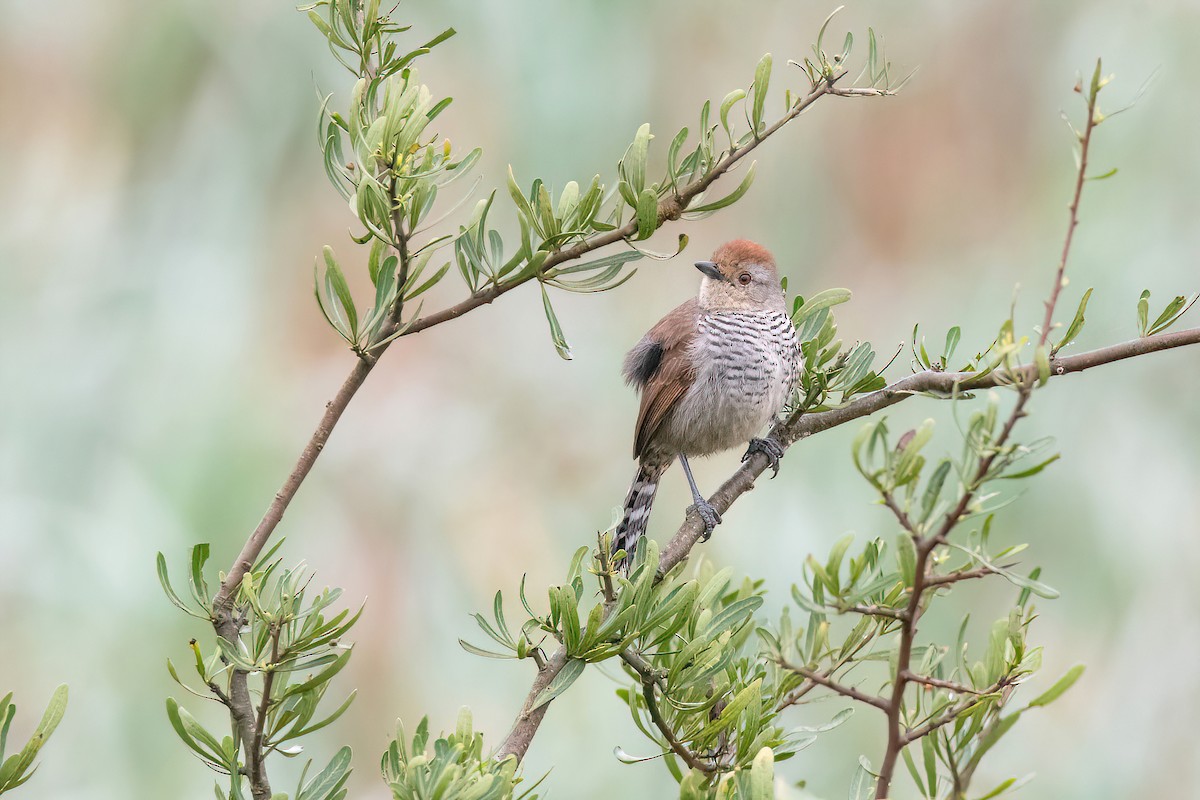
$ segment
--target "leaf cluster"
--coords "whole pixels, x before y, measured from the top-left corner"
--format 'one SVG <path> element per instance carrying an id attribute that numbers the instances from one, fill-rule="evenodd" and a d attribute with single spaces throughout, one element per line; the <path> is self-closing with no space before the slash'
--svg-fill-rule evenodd
<path id="1" fill-rule="evenodd" d="M 880 374 L 888 365 L 874 370 L 875 352 L 869 343 L 860 341 L 847 349 L 843 349 L 843 341 L 837 337 L 837 324 L 832 310 L 834 306 L 850 301 L 851 293 L 845 289 L 827 289 L 807 299 L 799 295 L 793 299 L 792 319 L 801 351 L 804 366 L 788 406 L 788 412 L 821 411 L 845 403 L 855 396 L 883 388 L 887 384 Z"/>
<path id="2" fill-rule="evenodd" d="M 382 758 L 381 767 L 382 773 L 396 800 L 536 800 L 536 784 L 517 793 L 521 780 L 517 775 L 517 758 L 511 757 L 501 760 L 493 759 L 483 752 L 482 734 L 473 730 L 472 716 L 467 708 L 460 711 L 454 733 L 441 735 L 431 743 L 427 717 L 422 719 L 409 743 L 402 724 L 397 722 L 397 733 Z"/>
<path id="3" fill-rule="evenodd" d="M 16 706 L 12 701 L 13 693 L 9 693 L 0 700 L 0 795 L 20 786 L 31 778 L 37 768 L 34 762 L 39 752 L 64 716 L 68 697 L 67 685 L 60 685 L 54 692 L 42 718 L 27 742 L 16 752 L 6 756 L 9 733 L 16 711 Z"/>
<path id="4" fill-rule="evenodd" d="M 203 688 L 197 689 L 184 682 L 172 660 L 166 665 L 172 678 L 191 694 L 230 706 L 232 678 L 236 671 L 256 679 L 250 691 L 258 719 L 252 750 L 262 760 L 274 752 L 290 759 L 304 752 L 297 740 L 336 721 L 349 707 L 355 696 L 353 692 L 332 711 L 320 709 L 332 679 L 347 665 L 353 649 L 342 640 L 363 612 L 330 611 L 341 595 L 341 589 L 310 590 L 312 576 L 302 564 L 288 570 L 273 556 L 278 544 L 243 578 L 231 613 L 241 621 L 238 638 L 232 642 L 220 637 L 207 657 L 197 641 L 191 640 L 192 666 Z M 243 743 L 236 733 L 218 738 L 173 698 L 167 698 L 167 714 L 175 732 L 195 756 L 216 772 L 230 776 L 228 798 L 245 797 Z M 189 584 L 193 603 L 184 603 L 171 586 L 163 554 L 158 555 L 159 575 L 165 592 L 175 604 L 197 618 L 212 619 L 213 600 L 203 573 L 210 547 L 203 543 L 192 550 Z M 296 800 L 341 800 L 350 769 L 350 748 L 343 748 L 312 779 L 306 780 L 311 761 L 305 768 L 295 795 Z M 227 796 L 218 786 L 218 796 Z"/>

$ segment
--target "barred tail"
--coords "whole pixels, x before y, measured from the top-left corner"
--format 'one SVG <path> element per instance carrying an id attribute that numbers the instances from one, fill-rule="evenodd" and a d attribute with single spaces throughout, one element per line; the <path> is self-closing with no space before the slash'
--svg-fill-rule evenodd
<path id="1" fill-rule="evenodd" d="M 627 572 L 632 561 L 636 545 L 646 531 L 651 510 L 661 477 L 669 465 L 669 461 L 665 463 L 639 463 L 639 468 L 631 486 L 624 505 L 624 515 L 614 534 L 611 551 L 625 550 L 627 555 L 621 567 Z"/>

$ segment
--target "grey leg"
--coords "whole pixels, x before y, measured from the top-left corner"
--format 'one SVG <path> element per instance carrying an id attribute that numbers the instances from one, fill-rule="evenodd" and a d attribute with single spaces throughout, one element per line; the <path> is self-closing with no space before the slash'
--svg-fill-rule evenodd
<path id="1" fill-rule="evenodd" d="M 749 442 L 748 448 L 741 460 L 744 464 L 755 452 L 760 452 L 766 455 L 768 459 L 768 466 L 773 470 L 772 479 L 778 475 L 780 458 L 784 455 L 784 449 L 778 441 L 768 436 L 764 438 L 752 438 Z"/>
<path id="2" fill-rule="evenodd" d="M 706 527 L 700 541 L 707 541 L 711 536 L 717 524 L 721 522 L 721 516 L 713 506 L 704 499 L 699 490 L 693 476 L 686 456 L 680 454 L 679 459 L 691 489 L 695 509 Z"/>

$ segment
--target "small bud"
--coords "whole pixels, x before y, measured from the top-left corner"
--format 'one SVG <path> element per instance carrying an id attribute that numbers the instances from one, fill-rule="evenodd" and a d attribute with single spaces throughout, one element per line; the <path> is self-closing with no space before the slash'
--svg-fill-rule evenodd
<path id="1" fill-rule="evenodd" d="M 443 144 L 443 156 L 448 159 L 450 157 L 452 149 L 450 139 L 446 138 Z"/>
<path id="2" fill-rule="evenodd" d="M 1081 79 L 1077 79 L 1077 81 L 1073 88 L 1073 92 L 1082 94 L 1083 88 Z"/>
<path id="3" fill-rule="evenodd" d="M 903 451 L 916 435 L 916 429 L 911 429 L 901 436 L 897 444 L 896 449 L 898 451 Z"/>

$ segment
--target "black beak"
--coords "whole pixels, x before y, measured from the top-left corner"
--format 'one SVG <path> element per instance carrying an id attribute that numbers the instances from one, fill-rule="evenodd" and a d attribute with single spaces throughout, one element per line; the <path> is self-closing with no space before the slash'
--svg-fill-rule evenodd
<path id="1" fill-rule="evenodd" d="M 720 281 L 727 281 L 725 277 L 720 271 L 715 263 L 711 261 L 700 261 L 695 263 L 695 267 L 706 276 L 712 279 Z"/>

